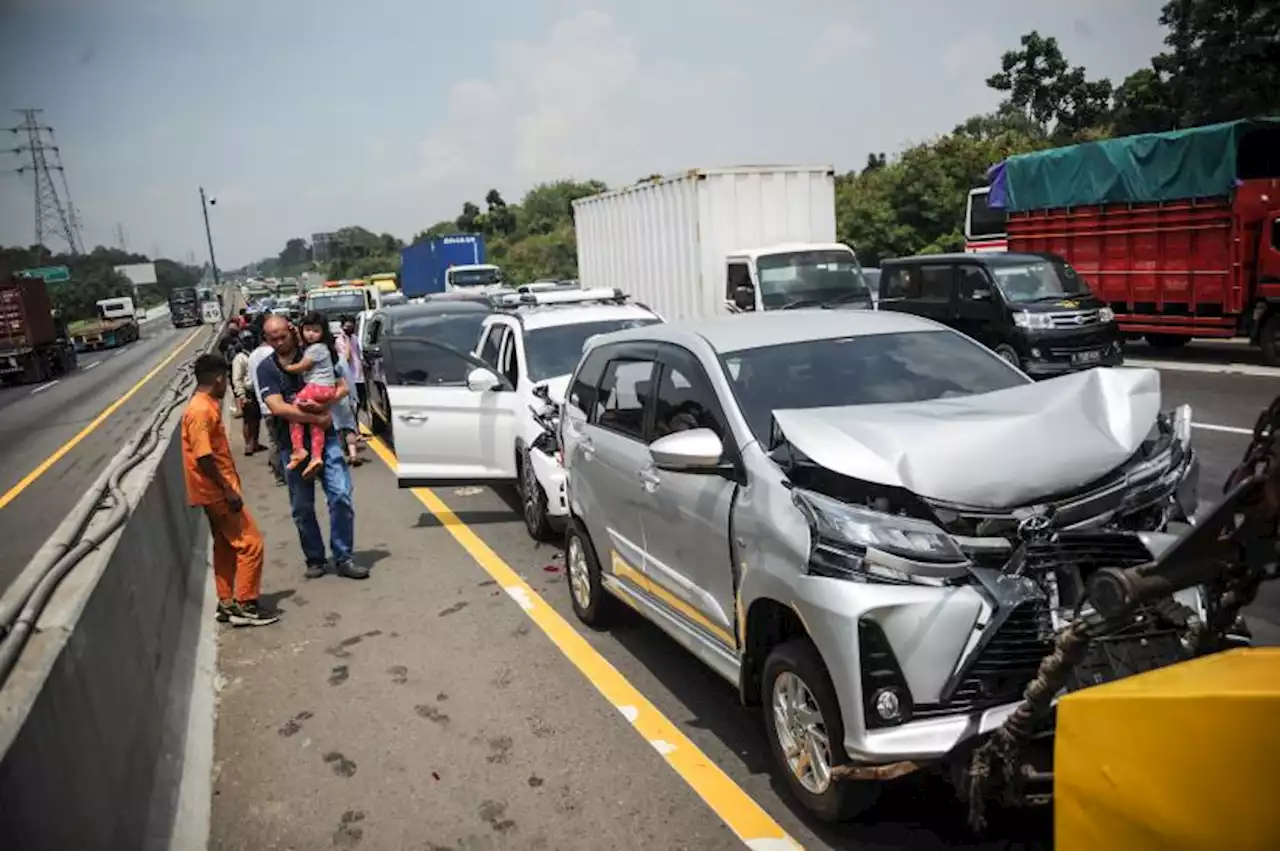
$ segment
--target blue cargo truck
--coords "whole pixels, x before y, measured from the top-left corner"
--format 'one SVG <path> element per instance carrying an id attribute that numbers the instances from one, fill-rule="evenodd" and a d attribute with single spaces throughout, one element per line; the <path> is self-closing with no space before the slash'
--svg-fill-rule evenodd
<path id="1" fill-rule="evenodd" d="M 482 234 L 456 234 L 436 237 L 427 241 L 408 246 L 402 250 L 400 277 L 401 290 L 407 298 L 474 287 L 491 286 L 502 283 L 501 271 L 497 267 L 485 264 L 485 242 Z"/>

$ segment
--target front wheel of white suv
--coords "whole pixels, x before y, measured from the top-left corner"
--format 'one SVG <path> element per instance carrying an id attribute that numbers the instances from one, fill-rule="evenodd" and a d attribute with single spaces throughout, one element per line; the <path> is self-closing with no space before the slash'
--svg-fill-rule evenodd
<path id="1" fill-rule="evenodd" d="M 537 543 L 551 541 L 555 531 L 548 513 L 547 495 L 538 480 L 537 474 L 531 458 L 532 450 L 526 448 L 522 453 L 520 464 L 520 481 L 519 494 L 522 505 L 522 516 L 529 536 Z"/>
<path id="2" fill-rule="evenodd" d="M 831 777 L 831 769 L 850 762 L 843 748 L 844 730 L 838 702 L 826 668 L 817 650 L 807 638 L 790 640 L 774 648 L 766 660 L 763 671 L 761 698 L 767 737 L 777 763 L 792 793 L 806 809 L 825 822 L 838 822 L 852 818 L 871 806 L 879 795 L 879 785 L 868 781 L 836 780 Z"/>

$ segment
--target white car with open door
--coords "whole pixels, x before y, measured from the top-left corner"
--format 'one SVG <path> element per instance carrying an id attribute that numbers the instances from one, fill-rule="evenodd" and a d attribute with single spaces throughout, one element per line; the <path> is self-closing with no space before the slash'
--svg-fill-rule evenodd
<path id="1" fill-rule="evenodd" d="M 443 482 L 513 485 L 522 499 L 522 515 L 529 533 L 536 540 L 549 540 L 561 529 L 569 511 L 558 441 L 558 413 L 569 379 L 588 340 L 601 334 L 661 322 L 660 316 L 641 305 L 627 303 L 626 296 L 617 290 L 555 290 L 507 294 L 495 298 L 495 312 L 484 319 L 470 358 L 437 347 L 437 357 L 454 359 L 449 373 L 457 377 L 456 384 L 403 387 L 394 390 L 391 403 L 396 412 L 400 486 L 406 487 Z M 415 416 L 412 432 L 398 420 Z"/>

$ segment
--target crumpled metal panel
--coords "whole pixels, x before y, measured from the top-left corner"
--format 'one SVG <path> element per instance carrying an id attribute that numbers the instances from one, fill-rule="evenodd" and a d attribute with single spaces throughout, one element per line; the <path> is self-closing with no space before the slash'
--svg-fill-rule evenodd
<path id="1" fill-rule="evenodd" d="M 1005 508 L 1023 505 L 1088 484 L 1120 466 L 1136 452 L 1156 423 L 1161 403 L 1159 374 L 1155 369 L 1100 368 L 985 394 L 912 403 L 781 410 L 773 413 L 778 427 L 792 445 L 817 464 L 844 475 L 886 485 L 903 487 L 922 497 L 976 507 Z"/>

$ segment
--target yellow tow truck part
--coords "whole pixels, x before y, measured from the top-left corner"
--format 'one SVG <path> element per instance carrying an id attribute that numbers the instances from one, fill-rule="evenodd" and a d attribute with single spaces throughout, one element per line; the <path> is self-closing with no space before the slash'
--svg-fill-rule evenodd
<path id="1" fill-rule="evenodd" d="M 1061 851 L 1276 851 L 1280 848 L 1280 648 L 1247 648 L 1211 655 L 1067 694 L 1058 702 L 1054 763 L 1055 850 Z"/>

